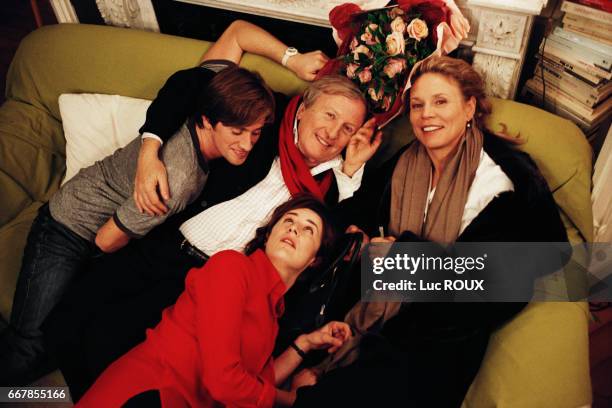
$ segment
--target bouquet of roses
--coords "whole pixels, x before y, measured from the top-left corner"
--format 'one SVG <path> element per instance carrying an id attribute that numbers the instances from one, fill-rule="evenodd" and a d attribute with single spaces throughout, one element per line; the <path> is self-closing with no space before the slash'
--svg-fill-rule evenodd
<path id="1" fill-rule="evenodd" d="M 418 12 L 404 12 L 399 6 L 388 9 L 377 10 L 366 13 L 364 23 L 360 24 L 357 35 L 353 37 L 349 45 L 351 51 L 343 57 L 344 66 L 341 72 L 357 83 L 361 90 L 367 97 L 370 109 L 374 113 L 388 112 L 403 87 L 410 68 L 418 61 L 423 59 L 430 55 L 435 48 L 427 39 L 430 35 L 427 23 L 421 19 Z"/>
<path id="2" fill-rule="evenodd" d="M 443 0 L 398 0 L 398 4 L 374 10 L 364 11 L 356 4 L 348 3 L 335 7 L 330 13 L 330 22 L 334 28 L 339 44 L 338 58 L 330 61 L 320 72 L 319 76 L 331 73 L 339 73 L 345 75 L 356 83 L 365 95 L 371 112 L 376 116 L 378 125 L 383 126 L 400 113 L 403 107 L 403 98 L 411 71 L 416 64 L 434 53 L 439 53 L 450 48 L 442 44 L 442 36 L 452 32 L 448 24 L 451 18 L 451 11 Z"/>

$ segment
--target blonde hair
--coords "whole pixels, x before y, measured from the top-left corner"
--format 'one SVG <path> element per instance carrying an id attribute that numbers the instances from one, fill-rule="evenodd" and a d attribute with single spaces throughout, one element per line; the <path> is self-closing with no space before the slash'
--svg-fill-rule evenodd
<path id="1" fill-rule="evenodd" d="M 476 99 L 476 108 L 474 116 L 474 123 L 482 129 L 484 120 L 491 112 L 491 104 L 487 99 L 484 90 L 484 83 L 481 77 L 472 66 L 463 60 L 444 56 L 432 56 L 421 63 L 415 70 L 410 81 L 414 84 L 418 78 L 427 73 L 434 73 L 442 75 L 453 80 L 457 83 L 466 101 L 473 97 Z"/>
<path id="2" fill-rule="evenodd" d="M 453 80 L 459 87 L 466 101 L 474 96 L 476 103 L 476 108 L 473 120 L 474 124 L 482 130 L 485 130 L 484 122 L 487 117 L 492 111 L 492 106 L 485 93 L 483 80 L 479 73 L 469 64 L 463 60 L 446 56 L 432 56 L 421 63 L 415 70 L 410 81 L 414 84 L 419 77 L 428 73 L 434 73 L 442 75 Z M 523 143 L 519 139 L 520 135 L 514 136 L 507 133 L 507 126 L 501 122 L 502 132 L 489 132 L 509 142 L 516 144 Z"/>
<path id="3" fill-rule="evenodd" d="M 331 95 L 338 95 L 343 96 L 349 99 L 361 101 L 366 111 L 366 117 L 368 108 L 365 98 L 358 86 L 349 79 L 347 77 L 335 74 L 327 75 L 311 83 L 305 91 L 303 95 L 303 102 L 306 108 L 310 107 L 322 94 Z"/>

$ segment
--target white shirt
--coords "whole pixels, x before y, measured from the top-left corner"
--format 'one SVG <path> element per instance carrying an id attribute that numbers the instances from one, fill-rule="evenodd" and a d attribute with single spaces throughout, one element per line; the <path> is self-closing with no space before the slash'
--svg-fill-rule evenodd
<path id="1" fill-rule="evenodd" d="M 481 153 L 480 161 L 473 181 L 468 192 L 465 208 L 462 217 L 460 230 L 459 234 L 463 233 L 466 228 L 491 201 L 502 193 L 508 191 L 514 191 L 514 186 L 512 182 L 499 166 L 490 157 L 483 149 Z M 425 211 L 425 218 L 427 215 L 427 211 L 433 199 L 436 189 L 431 187 L 431 176 L 427 203 Z"/>
<path id="2" fill-rule="evenodd" d="M 255 235 L 256 229 L 265 223 L 275 208 L 290 199 L 291 195 L 283 179 L 280 163 L 280 158 L 276 157 L 267 176 L 263 180 L 241 195 L 231 200 L 225 201 L 207 209 L 183 223 L 180 228 L 181 232 L 190 243 L 205 253 L 210 257 L 220 250 L 231 249 L 242 251 L 246 245 Z M 331 160 L 313 167 L 310 171 L 315 176 L 327 170 L 332 169 L 337 182 L 339 193 L 338 202 L 350 197 L 360 187 L 363 174 L 364 164 L 351 178 L 342 172 L 343 160 L 338 156 Z M 297 142 L 297 119 L 294 123 L 294 137 Z"/>
<path id="3" fill-rule="evenodd" d="M 468 192 L 465 208 L 462 217 L 460 235 L 467 227 L 491 201 L 502 193 L 508 191 L 514 191 L 514 186 L 512 182 L 509 178 L 503 171 L 483 149 L 481 153 L 480 162 L 473 181 Z"/>

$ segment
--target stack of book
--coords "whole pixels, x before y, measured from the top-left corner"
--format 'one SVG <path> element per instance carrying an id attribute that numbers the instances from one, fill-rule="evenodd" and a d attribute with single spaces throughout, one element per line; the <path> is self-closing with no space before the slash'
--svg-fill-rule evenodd
<path id="1" fill-rule="evenodd" d="M 561 26 L 556 28 L 542 42 L 537 56 L 538 62 L 533 77 L 526 82 L 525 90 L 532 95 L 550 111 L 574 121 L 590 137 L 598 133 L 604 127 L 608 127 L 612 116 L 612 46 L 612 2 L 605 0 L 564 0 L 560 9 L 565 12 Z"/>

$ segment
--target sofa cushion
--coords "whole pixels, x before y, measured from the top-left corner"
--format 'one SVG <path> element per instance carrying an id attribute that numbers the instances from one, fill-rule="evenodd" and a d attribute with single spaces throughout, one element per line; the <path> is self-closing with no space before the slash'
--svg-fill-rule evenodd
<path id="1" fill-rule="evenodd" d="M 591 392 L 588 359 L 584 358 L 588 353 L 588 307 L 586 303 L 555 302 L 531 303 L 511 321 L 493 334 L 479 371 L 466 396 L 463 407 L 495 407 L 499 408 L 530 407 L 581 407 L 589 404 L 591 400 Z"/>
<path id="2" fill-rule="evenodd" d="M 167 78 L 178 70 L 195 66 L 210 44 L 209 42 L 144 31 L 105 26 L 78 24 L 61 24 L 41 27 L 22 40 L 7 74 L 6 98 L 27 102 L 47 112 L 60 121 L 58 98 L 61 93 L 90 93 L 115 94 L 152 100 Z M 304 89 L 305 83 L 281 66 L 265 58 L 246 54 L 241 63 L 243 67 L 259 72 L 272 89 L 292 96 Z"/>
<path id="3" fill-rule="evenodd" d="M 0 226 L 4 225 L 16 216 L 33 201 L 47 201 L 58 188 L 64 169 L 64 140 L 60 123 L 43 111 L 26 103 L 8 100 L 0 108 L 0 192 L 2 197 L 0 201 Z"/>
<path id="4" fill-rule="evenodd" d="M 492 98 L 493 111 L 486 123 L 488 128 L 495 132 L 504 132 L 526 142 L 517 147 L 528 153 L 535 161 L 546 180 L 562 213 L 568 229 L 576 229 L 580 235 L 580 241 L 593 241 L 593 219 L 590 196 L 591 186 L 592 153 L 591 148 L 584 135 L 576 125 L 567 120 L 535 107 L 508 100 Z M 576 243 L 576 231 L 568 231 Z"/>
<path id="5" fill-rule="evenodd" d="M 8 223 L 0 228 L 0 313 L 4 318 L 8 320 L 12 306 L 12 302 L 27 236 L 38 209 L 43 204 L 40 202 L 33 202 Z"/>
<path id="6" fill-rule="evenodd" d="M 66 144 L 66 172 L 62 184 L 69 180 L 82 168 L 90 166 L 96 161 L 110 155 L 117 149 L 126 145 L 135 138 L 139 136 L 139 129 L 144 123 L 147 109 L 152 102 L 148 100 L 113 95 L 93 94 L 62 94 L 59 98 L 59 103 Z"/>

